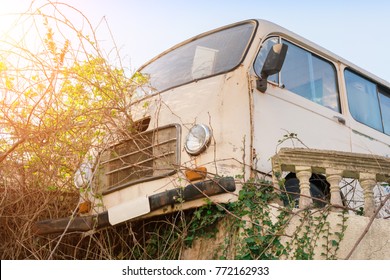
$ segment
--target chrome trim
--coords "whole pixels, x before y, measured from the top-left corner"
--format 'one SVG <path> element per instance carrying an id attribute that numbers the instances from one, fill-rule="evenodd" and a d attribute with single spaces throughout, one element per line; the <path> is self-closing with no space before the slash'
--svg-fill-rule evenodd
<path id="1" fill-rule="evenodd" d="M 212 133 L 210 129 L 207 125 L 201 124 L 194 124 L 196 125 L 192 126 L 187 135 L 185 140 L 184 147 L 187 153 L 194 156 L 198 155 L 204 151 L 208 146 L 210 142 L 212 137 Z M 191 130 L 197 126 L 198 126 L 202 128 L 205 132 L 205 138 L 200 148 L 194 151 L 192 151 L 188 148 L 187 143 Z"/>

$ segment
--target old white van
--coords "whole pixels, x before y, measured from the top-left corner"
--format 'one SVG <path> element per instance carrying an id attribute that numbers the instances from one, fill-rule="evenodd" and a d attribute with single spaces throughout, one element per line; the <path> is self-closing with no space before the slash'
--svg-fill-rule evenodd
<path id="1" fill-rule="evenodd" d="M 145 64 L 139 70 L 150 82 L 133 97 L 131 111 L 135 129 L 130 136 L 100 151 L 94 162 L 85 163 L 77 173 L 75 180 L 77 187 L 90 190 L 88 200 L 80 203 L 89 205 L 81 216 L 40 222 L 37 226 L 40 233 L 68 231 L 86 231 L 93 228 L 116 224 L 133 219 L 138 219 L 199 206 L 205 203 L 205 198 L 215 202 L 222 203 L 237 199 L 242 180 L 257 177 L 271 178 L 272 170 L 270 158 L 282 147 L 305 148 L 390 156 L 390 84 L 315 44 L 273 23 L 262 20 L 247 20 L 210 31 L 187 40 L 171 48 Z M 329 193 L 329 186 L 320 174 L 314 174 L 311 179 L 311 194 L 324 199 Z M 297 178 L 292 172 L 286 175 L 286 186 L 294 188 Z"/>

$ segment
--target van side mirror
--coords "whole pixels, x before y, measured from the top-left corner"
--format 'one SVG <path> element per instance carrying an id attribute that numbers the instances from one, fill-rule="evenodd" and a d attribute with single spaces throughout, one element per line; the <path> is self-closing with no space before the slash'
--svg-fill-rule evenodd
<path id="1" fill-rule="evenodd" d="M 274 45 L 273 45 L 268 54 L 264 63 L 263 67 L 261 71 L 261 78 L 260 76 L 258 81 L 257 79 L 256 85 L 257 89 L 262 92 L 264 93 L 266 91 L 267 87 L 267 80 L 270 75 L 273 75 L 281 71 L 286 55 L 288 47 L 286 44 L 276 44 Z"/>

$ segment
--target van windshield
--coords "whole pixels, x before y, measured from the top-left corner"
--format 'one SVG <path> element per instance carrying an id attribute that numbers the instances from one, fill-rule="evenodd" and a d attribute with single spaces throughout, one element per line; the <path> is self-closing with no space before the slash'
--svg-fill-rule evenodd
<path id="1" fill-rule="evenodd" d="M 256 25 L 252 22 L 248 22 L 235 26 L 198 38 L 163 55 L 140 70 L 141 73 L 149 79 L 149 85 L 152 89 L 160 92 L 165 90 L 197 80 L 226 72 L 234 68 L 241 62 L 248 47 Z"/>

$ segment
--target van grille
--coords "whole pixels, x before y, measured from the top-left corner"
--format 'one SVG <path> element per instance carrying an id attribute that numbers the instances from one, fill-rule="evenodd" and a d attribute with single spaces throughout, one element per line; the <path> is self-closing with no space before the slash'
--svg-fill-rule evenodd
<path id="1" fill-rule="evenodd" d="M 95 184 L 99 192 L 108 193 L 128 186 L 137 183 L 163 177 L 174 174 L 179 164 L 179 148 L 180 125 L 170 125 L 150 131 L 137 134 L 126 140 L 103 151 L 101 154 Z"/>

